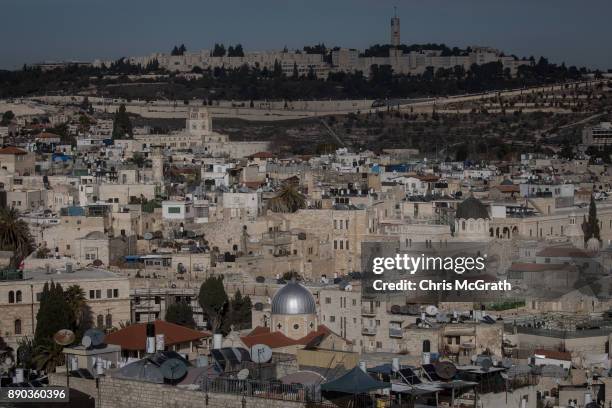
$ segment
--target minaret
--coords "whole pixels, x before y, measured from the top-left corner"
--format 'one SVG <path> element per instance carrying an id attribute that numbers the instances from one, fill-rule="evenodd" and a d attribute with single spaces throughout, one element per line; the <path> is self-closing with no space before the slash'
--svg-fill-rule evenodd
<path id="1" fill-rule="evenodd" d="M 395 6 L 394 11 L 394 16 L 391 20 L 391 43 L 392 47 L 397 48 L 399 48 L 401 44 L 400 33 L 400 20 L 398 16 L 397 15 L 397 9 Z"/>
<path id="2" fill-rule="evenodd" d="M 161 185 L 163 185 L 164 180 L 163 167 L 164 159 L 159 147 L 155 146 L 152 150 L 151 160 L 152 166 L 152 175 L 154 183 Z"/>

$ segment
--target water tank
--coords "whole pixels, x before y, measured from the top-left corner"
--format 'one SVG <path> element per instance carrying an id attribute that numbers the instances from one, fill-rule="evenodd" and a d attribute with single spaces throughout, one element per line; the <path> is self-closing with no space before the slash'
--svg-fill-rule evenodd
<path id="1" fill-rule="evenodd" d="M 155 336 L 156 342 L 156 350 L 159 351 L 163 351 L 165 348 L 165 338 L 164 334 L 158 334 Z"/>
<path id="2" fill-rule="evenodd" d="M 16 368 L 15 373 L 15 383 L 23 383 L 24 381 L 24 369 L 22 368 Z"/>
<path id="3" fill-rule="evenodd" d="M 218 349 L 222 348 L 222 344 L 223 338 L 222 334 L 214 334 L 213 337 L 213 349 Z"/>
<path id="4" fill-rule="evenodd" d="M 400 365 L 399 358 L 395 357 L 392 360 L 392 370 L 393 372 L 397 372 L 400 371 Z"/>

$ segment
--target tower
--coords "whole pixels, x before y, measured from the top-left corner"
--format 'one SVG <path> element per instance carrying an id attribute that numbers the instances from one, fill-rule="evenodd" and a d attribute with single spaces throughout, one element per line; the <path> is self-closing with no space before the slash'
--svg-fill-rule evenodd
<path id="1" fill-rule="evenodd" d="M 203 107 L 193 107 L 189 109 L 187 121 L 187 128 L 189 133 L 193 135 L 197 135 L 202 136 L 208 135 L 212 130 L 212 118 L 207 109 Z"/>
<path id="2" fill-rule="evenodd" d="M 400 33 L 400 20 L 398 16 L 397 17 L 396 7 L 395 9 L 394 16 L 391 20 L 391 46 L 395 48 L 399 48 L 401 44 Z"/>
<path id="3" fill-rule="evenodd" d="M 152 169 L 152 173 L 153 181 L 158 184 L 163 184 L 163 176 L 164 178 L 163 169 L 163 162 L 164 164 L 163 156 L 161 152 L 159 147 L 154 147 L 152 151 L 151 159 Z"/>

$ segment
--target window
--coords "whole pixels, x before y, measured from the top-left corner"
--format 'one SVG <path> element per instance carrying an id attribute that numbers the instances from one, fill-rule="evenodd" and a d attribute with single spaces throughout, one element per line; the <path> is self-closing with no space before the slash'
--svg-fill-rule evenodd
<path id="1" fill-rule="evenodd" d="M 103 328 L 104 322 L 104 316 L 100 314 L 97 317 L 97 327 L 99 328 Z"/>
<path id="2" fill-rule="evenodd" d="M 101 289 L 97 289 L 99 290 L 96 290 L 96 299 L 100 299 L 102 297 L 101 294 L 101 292 L 102 294 Z"/>
<path id="3" fill-rule="evenodd" d="M 114 298 L 118 298 L 119 296 L 119 290 L 117 289 L 113 289 L 113 296 Z"/>
<path id="4" fill-rule="evenodd" d="M 179 207 L 168 207 L 168 213 L 171 214 L 180 214 L 181 212 L 181 208 Z"/>
<path id="5" fill-rule="evenodd" d="M 94 290 L 90 290 L 89 293 L 89 297 L 90 299 L 94 299 L 95 297 L 95 292 Z"/>
<path id="6" fill-rule="evenodd" d="M 335 316 L 330 316 L 330 322 L 333 322 L 331 323 L 335 322 Z"/>
<path id="7" fill-rule="evenodd" d="M 299 328 L 299 324 L 294 324 L 293 327 L 294 330 L 298 330 Z"/>
<path id="8" fill-rule="evenodd" d="M 14 334 L 16 335 L 20 335 L 22 332 L 22 328 L 21 321 L 20 319 L 16 319 L 14 322 Z"/>
<path id="9" fill-rule="evenodd" d="M 22 293 L 19 289 L 16 293 L 16 303 L 21 303 L 22 301 Z"/>
<path id="10" fill-rule="evenodd" d="M 111 314 L 107 314 L 106 317 L 106 328 L 111 328 L 112 326 L 112 316 Z"/>
<path id="11" fill-rule="evenodd" d="M 355 306 L 356 306 L 356 299 L 352 299 L 352 305 Z"/>
<path id="12" fill-rule="evenodd" d="M 14 291 L 10 291 L 8 297 L 8 301 L 10 304 L 15 303 L 15 298 Z"/>
<path id="13" fill-rule="evenodd" d="M 112 289 L 107 289 L 107 298 L 112 298 Z"/>
<path id="14" fill-rule="evenodd" d="M 376 348 L 378 349 L 382 348 L 382 343 L 381 341 L 377 341 L 376 344 Z"/>

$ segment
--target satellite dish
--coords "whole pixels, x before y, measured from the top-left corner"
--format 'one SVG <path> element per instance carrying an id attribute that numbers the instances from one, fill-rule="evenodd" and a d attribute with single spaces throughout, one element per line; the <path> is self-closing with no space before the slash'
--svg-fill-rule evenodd
<path id="1" fill-rule="evenodd" d="M 88 336 L 83 336 L 81 344 L 86 348 L 87 348 L 91 347 L 92 343 L 92 341 L 90 337 Z"/>
<path id="2" fill-rule="evenodd" d="M 483 371 L 488 371 L 493 365 L 493 363 L 491 359 L 489 358 L 484 358 L 480 363 L 481 368 L 482 366 Z"/>
<path id="3" fill-rule="evenodd" d="M 425 312 L 427 315 L 432 316 L 436 316 L 438 313 L 438 309 L 437 307 L 433 305 L 430 305 L 426 307 Z"/>
<path id="4" fill-rule="evenodd" d="M 251 349 L 251 360 L 256 363 L 265 363 L 271 360 L 272 356 L 272 349 L 268 346 L 264 344 L 255 344 Z"/>
<path id="5" fill-rule="evenodd" d="M 75 334 L 71 330 L 65 329 L 60 329 L 53 337 L 53 338 L 56 344 L 60 345 L 65 346 L 72 344 L 75 340 Z"/>
<path id="6" fill-rule="evenodd" d="M 245 369 L 240 370 L 237 374 L 237 379 L 242 380 L 243 380 L 247 379 L 250 373 L 248 369 L 245 368 Z"/>
<path id="7" fill-rule="evenodd" d="M 145 240 L 152 240 L 153 238 L 153 234 L 149 232 L 146 232 L 143 236 Z"/>
<path id="8" fill-rule="evenodd" d="M 456 374 L 457 370 L 454 364 L 448 361 L 439 361 L 434 364 L 434 369 L 436 373 L 439 377 L 443 379 L 448 380 L 452 379 Z"/>
<path id="9" fill-rule="evenodd" d="M 105 336 L 103 332 L 97 329 L 89 329 L 84 333 L 82 341 L 82 345 L 87 348 L 92 347 L 96 347 L 104 344 L 104 340 Z"/>
<path id="10" fill-rule="evenodd" d="M 160 367 L 160 370 L 165 379 L 172 380 L 178 380 L 182 378 L 186 375 L 187 371 L 187 367 L 183 361 L 177 358 L 170 358 L 163 362 Z"/>

